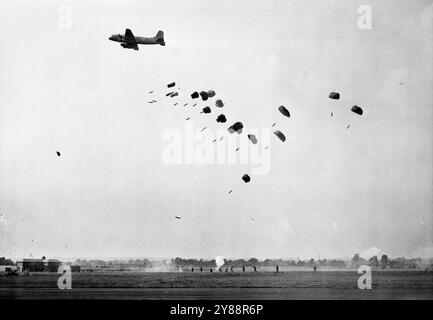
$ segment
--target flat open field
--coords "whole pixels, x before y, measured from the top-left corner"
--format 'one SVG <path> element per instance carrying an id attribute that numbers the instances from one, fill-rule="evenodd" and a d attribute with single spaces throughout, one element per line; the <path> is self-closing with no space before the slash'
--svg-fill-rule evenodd
<path id="1" fill-rule="evenodd" d="M 265 272 L 227 272 L 203 272 L 165 273 L 147 272 L 84 272 L 72 274 L 72 290 L 58 290 L 57 281 L 60 274 L 54 273 L 34 273 L 29 276 L 0 276 L 0 298 L 33 299 L 433 299 L 433 273 L 421 271 L 373 271 L 372 276 L 373 284 L 371 290 L 359 290 L 357 284 L 360 275 L 353 271 L 292 271 L 283 273 Z"/>

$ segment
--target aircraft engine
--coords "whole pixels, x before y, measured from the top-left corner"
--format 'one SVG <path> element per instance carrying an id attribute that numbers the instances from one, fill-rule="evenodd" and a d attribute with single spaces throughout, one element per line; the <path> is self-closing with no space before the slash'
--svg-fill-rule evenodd
<path id="1" fill-rule="evenodd" d="M 121 46 L 124 48 L 133 48 L 133 45 L 126 43 L 121 43 Z"/>

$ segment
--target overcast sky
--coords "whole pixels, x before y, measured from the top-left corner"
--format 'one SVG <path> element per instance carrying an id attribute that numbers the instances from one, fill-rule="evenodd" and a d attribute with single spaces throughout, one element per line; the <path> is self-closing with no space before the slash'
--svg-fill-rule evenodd
<path id="1" fill-rule="evenodd" d="M 433 6 L 431 1 L 201 1 L 39 1 L 7 1 L 0 2 L 0 210 L 0 256 L 17 257 L 137 257 L 149 256 L 223 257 L 350 257 L 355 253 L 386 253 L 392 256 L 433 256 L 432 138 L 433 128 Z M 214 90 L 225 103 L 224 110 L 230 122 L 240 120 L 248 129 L 263 130 L 273 123 L 288 136 L 285 144 L 271 136 L 270 171 L 264 175 L 253 175 L 250 184 L 244 184 L 239 177 L 251 171 L 252 165 L 214 164 L 165 164 L 161 158 L 167 143 L 161 138 L 167 130 L 185 131 L 185 117 L 194 113 L 188 107 L 174 107 L 169 99 L 153 104 L 147 103 L 150 89 L 161 95 L 170 81 L 176 81 L 179 92 L 187 96 L 194 90 Z M 158 30 L 164 30 L 166 46 L 141 46 L 139 51 L 127 50 L 107 39 L 111 34 L 124 32 L 126 27 L 138 36 L 154 36 Z M 215 109 L 212 114 L 193 117 L 191 123 L 197 131 L 207 125 L 211 132 L 228 126 L 217 126 Z M 357 26 L 359 5 L 369 5 L 372 11 L 372 29 L 363 31 Z M 291 119 L 284 118 L 276 109 L 283 104 L 291 111 Z M 355 103 L 365 110 L 361 117 L 349 111 Z M 340 92 L 341 100 L 330 100 L 327 95 L 332 91 Z"/>

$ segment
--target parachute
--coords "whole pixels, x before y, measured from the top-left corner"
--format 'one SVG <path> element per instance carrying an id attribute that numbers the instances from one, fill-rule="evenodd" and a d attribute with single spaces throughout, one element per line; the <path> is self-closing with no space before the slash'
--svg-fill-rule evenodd
<path id="1" fill-rule="evenodd" d="M 221 123 L 225 123 L 227 120 L 224 114 L 220 114 L 217 118 L 216 121 Z"/>
<path id="2" fill-rule="evenodd" d="M 356 105 L 352 107 L 351 110 L 353 112 L 359 115 L 362 115 L 363 113 L 362 107 L 361 109 L 360 107 Z"/>
<path id="3" fill-rule="evenodd" d="M 169 88 L 171 88 L 175 86 L 175 82 L 171 82 L 173 83 L 170 83 L 166 86 Z"/>
<path id="4" fill-rule="evenodd" d="M 206 101 L 208 99 L 208 95 L 207 92 L 203 91 L 201 91 L 200 93 L 200 97 L 201 96 L 203 101 Z"/>
<path id="5" fill-rule="evenodd" d="M 194 99 L 199 98 L 199 96 L 198 92 L 195 92 L 191 94 L 191 98 Z"/>
<path id="6" fill-rule="evenodd" d="M 339 100 L 340 96 L 341 95 L 337 92 L 331 92 L 329 95 L 329 97 L 330 99 Z"/>
<path id="7" fill-rule="evenodd" d="M 211 113 L 211 108 L 207 106 L 206 107 L 202 109 L 202 113 L 208 114 L 206 113 Z"/>
<path id="8" fill-rule="evenodd" d="M 249 175 L 247 174 L 245 174 L 242 176 L 242 180 L 246 183 L 250 182 L 251 179 Z"/>
<path id="9" fill-rule="evenodd" d="M 249 134 L 247 135 L 249 139 L 253 144 L 257 144 L 258 141 L 257 140 L 256 136 L 253 134 Z"/>
<path id="10" fill-rule="evenodd" d="M 228 130 L 232 135 L 235 132 L 239 133 L 238 134 L 242 133 L 243 125 L 241 122 L 237 122 L 235 123 L 231 126 L 228 129 Z"/>
<path id="11" fill-rule="evenodd" d="M 210 98 L 214 97 L 216 93 L 215 92 L 214 90 L 210 90 L 206 92 L 208 93 L 207 94 L 209 98 Z"/>
<path id="12" fill-rule="evenodd" d="M 56 151 L 57 156 L 61 156 L 61 153 L 58 151 Z"/>
<path id="13" fill-rule="evenodd" d="M 275 133 L 274 134 L 283 142 L 287 139 L 286 138 L 285 136 L 281 131 L 277 130 L 273 132 Z"/>
<path id="14" fill-rule="evenodd" d="M 225 105 L 224 104 L 221 99 L 219 99 L 215 101 L 216 108 L 217 107 L 221 108 Z"/>
<path id="15" fill-rule="evenodd" d="M 284 116 L 289 117 L 290 117 L 290 113 L 285 107 L 281 105 L 278 109 Z"/>
<path id="16" fill-rule="evenodd" d="M 176 96 L 178 96 L 178 92 L 174 92 L 169 96 L 172 98 Z"/>

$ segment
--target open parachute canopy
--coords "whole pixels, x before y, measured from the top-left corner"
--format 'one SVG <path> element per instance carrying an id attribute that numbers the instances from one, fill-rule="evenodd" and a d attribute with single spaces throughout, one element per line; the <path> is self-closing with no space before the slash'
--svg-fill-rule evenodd
<path id="1" fill-rule="evenodd" d="M 257 140 L 256 136 L 253 134 L 248 134 L 247 136 L 249 139 L 253 144 L 257 144 L 258 141 Z"/>
<path id="2" fill-rule="evenodd" d="M 227 120 L 224 114 L 220 114 L 217 118 L 216 121 L 220 123 L 225 123 Z"/>
<path id="3" fill-rule="evenodd" d="M 359 115 L 362 115 L 363 113 L 362 107 L 361 109 L 360 107 L 356 105 L 352 107 L 351 110 L 353 112 Z"/>
<path id="4" fill-rule="evenodd" d="M 207 106 L 202 109 L 202 113 L 208 114 L 206 113 L 211 113 L 211 108 Z"/>
<path id="5" fill-rule="evenodd" d="M 215 102 L 216 107 L 222 108 L 224 105 L 223 101 L 221 99 L 217 99 Z"/>
<path id="6" fill-rule="evenodd" d="M 285 107 L 281 105 L 278 109 L 280 112 L 282 114 L 287 117 L 290 117 L 290 113 Z"/>
<path id="7" fill-rule="evenodd" d="M 250 182 L 251 179 L 249 175 L 247 174 L 245 174 L 242 176 L 242 180 L 246 183 Z"/>
<path id="8" fill-rule="evenodd" d="M 203 101 L 206 101 L 208 98 L 208 93 L 204 91 L 202 91 L 201 90 L 200 95 Z"/>
<path id="9" fill-rule="evenodd" d="M 235 132 L 239 133 L 238 134 L 242 133 L 243 125 L 241 122 L 235 122 L 233 125 L 228 128 L 228 130 L 232 135 Z"/>
<path id="10" fill-rule="evenodd" d="M 277 130 L 273 132 L 275 133 L 274 134 L 283 142 L 287 139 L 286 138 L 285 136 L 281 131 Z"/>
<path id="11" fill-rule="evenodd" d="M 329 98 L 331 99 L 338 100 L 340 98 L 340 94 L 337 92 L 332 92 L 329 94 Z"/>

